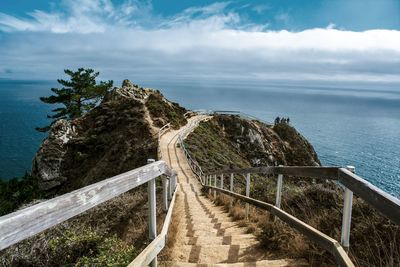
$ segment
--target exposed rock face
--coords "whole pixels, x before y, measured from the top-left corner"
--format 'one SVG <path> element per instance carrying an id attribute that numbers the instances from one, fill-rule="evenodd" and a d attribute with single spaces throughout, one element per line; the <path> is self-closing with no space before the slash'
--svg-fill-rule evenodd
<path id="1" fill-rule="evenodd" d="M 35 176 L 40 177 L 39 185 L 44 191 L 59 186 L 67 179 L 60 171 L 61 164 L 66 151 L 66 146 L 67 142 L 76 136 L 75 128 L 69 121 L 63 120 L 59 120 L 54 124 L 49 132 L 49 136 L 41 145 L 33 161 L 32 172 Z"/>
<path id="2" fill-rule="evenodd" d="M 148 158 L 156 158 L 157 153 L 157 142 L 154 132 L 154 125 L 161 126 L 153 121 L 158 119 L 164 123 L 173 122 L 179 125 L 185 124 L 186 120 L 183 116 L 185 110 L 177 105 L 168 101 L 157 91 L 135 85 L 126 79 L 121 88 L 115 88 L 108 93 L 100 105 L 81 117 L 70 121 L 60 120 L 53 125 L 46 140 L 42 144 L 33 161 L 32 174 L 38 178 L 41 189 L 47 191 L 49 195 L 64 193 L 113 176 L 146 164 Z M 157 113 L 157 110 L 162 110 L 162 113 Z"/>
<path id="3" fill-rule="evenodd" d="M 309 166 L 318 166 L 320 163 L 312 145 L 291 126 L 285 123 L 281 123 L 274 126 L 269 126 L 257 121 L 250 121 L 244 120 L 235 116 L 216 116 L 215 121 L 220 127 L 224 129 L 225 135 L 237 148 L 242 155 L 249 161 L 252 166 L 257 166 L 261 165 L 266 166 L 286 165 Z"/>
<path id="4" fill-rule="evenodd" d="M 254 166 L 274 166 L 281 165 L 314 166 L 320 165 L 318 158 L 311 144 L 292 127 L 287 124 L 279 124 L 275 126 L 269 126 L 257 121 L 250 121 L 242 119 L 236 116 L 219 115 L 206 122 L 201 123 L 199 128 L 190 134 L 186 142 L 194 158 L 208 171 L 215 171 L 224 168 L 238 168 Z"/>

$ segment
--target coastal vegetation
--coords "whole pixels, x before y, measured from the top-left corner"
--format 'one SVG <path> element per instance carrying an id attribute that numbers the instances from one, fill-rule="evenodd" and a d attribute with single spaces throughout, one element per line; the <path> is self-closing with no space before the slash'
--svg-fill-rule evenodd
<path id="1" fill-rule="evenodd" d="M 7 214 L 14 211 L 22 205 L 27 204 L 33 201 L 33 200 L 42 198 L 43 192 L 39 188 L 37 179 L 33 178 L 28 172 L 23 177 L 19 178 L 14 178 L 10 180 L 4 180 L 0 179 L 0 216 Z"/>
<path id="2" fill-rule="evenodd" d="M 115 88 L 106 93 L 99 104 L 74 118 L 59 119 L 50 126 L 48 136 L 39 149 L 33 161 L 32 172 L 21 179 L 0 182 L 0 211 L 3 215 L 28 205 L 74 190 L 146 164 L 147 158 L 157 158 L 157 129 L 169 122 L 173 128 L 178 128 L 187 123 L 184 115 L 187 110 L 177 104 L 169 101 L 158 91 L 141 87 L 125 80 L 120 88 Z M 143 185 L 135 190 L 126 193 L 37 235 L 0 252 L 0 264 L 7 266 L 125 266 L 148 244 L 147 231 L 147 187 Z M 201 123 L 186 139 L 185 143 L 192 156 L 206 172 L 224 169 L 258 166 L 296 165 L 317 166 L 321 163 L 311 144 L 286 119 L 269 125 L 253 120 L 244 120 L 237 116 L 215 115 L 212 119 Z M 249 220 L 244 219 L 244 205 L 237 200 L 231 209 L 229 197 L 219 196 L 215 201 L 226 208 L 234 219 L 239 221 L 248 231 L 256 234 L 264 247 L 277 256 L 307 259 L 311 266 L 336 266 L 335 261 L 329 253 L 309 241 L 287 225 L 268 216 L 262 211 L 251 207 Z M 398 266 L 400 257 L 400 228 L 376 212 L 360 199 L 354 197 L 350 255 L 357 266 Z M 285 177 L 282 204 L 283 209 L 339 241 L 343 203 L 342 194 L 335 184 L 323 181 L 306 182 L 298 177 Z M 273 176 L 252 175 L 251 197 L 274 204 L 276 190 L 276 180 Z M 235 175 L 235 187 L 238 193 L 245 193 L 245 182 L 242 176 Z M 157 182 L 157 193 L 162 190 L 161 183 Z M 157 208 L 161 202 L 160 195 L 157 194 Z M 162 217 L 162 212 L 159 208 L 156 215 Z"/>
<path id="3" fill-rule="evenodd" d="M 53 115 L 48 115 L 48 119 L 53 119 L 52 123 L 48 126 L 35 128 L 37 130 L 43 132 L 47 132 L 52 124 L 59 119 L 73 119 L 81 116 L 95 107 L 103 98 L 113 85 L 113 81 L 101 82 L 97 84 L 96 79 L 99 75 L 99 72 L 96 72 L 92 69 L 79 68 L 76 72 L 68 69 L 64 70 L 65 74 L 70 76 L 69 80 L 59 79 L 56 81 L 64 87 L 60 88 L 51 88 L 51 91 L 55 94 L 48 97 L 40 97 L 41 101 L 48 104 L 57 104 L 56 108 L 52 110 Z"/>
<path id="4" fill-rule="evenodd" d="M 68 119 L 60 119 L 51 125 L 48 136 L 41 145 L 33 161 L 32 171 L 29 178 L 11 182 L 5 189 L 4 199 L 13 194 L 13 190 L 17 187 L 23 192 L 27 191 L 26 195 L 18 195 L 12 205 L 2 200 L 3 214 L 13 211 L 26 205 L 30 205 L 71 191 L 141 166 L 145 165 L 148 158 L 157 158 L 157 125 L 172 123 L 178 128 L 187 122 L 183 115 L 187 111 L 175 103 L 168 101 L 159 91 L 140 87 L 125 79 L 121 87 L 110 90 L 98 105 L 79 117 Z M 23 241 L 0 252 L 0 265 L 11 266 L 126 266 L 148 243 L 147 212 L 147 186 L 143 185 L 56 226 L 42 233 Z M 157 208 L 161 206 L 161 199 L 157 193 Z M 160 114 L 150 111 L 154 108 L 164 111 Z M 160 208 L 157 212 L 158 219 L 163 216 Z M 162 190 L 161 183 L 157 183 L 157 192 Z"/>
<path id="5" fill-rule="evenodd" d="M 192 156 L 200 165 L 205 172 L 211 172 L 224 169 L 266 165 L 284 165 L 310 166 L 320 163 L 311 145 L 291 126 L 287 123 L 276 122 L 272 127 L 256 121 L 249 122 L 233 116 L 216 116 L 209 121 L 200 123 L 199 127 L 187 137 L 185 143 Z M 400 266 L 400 227 L 394 224 L 372 208 L 360 198 L 354 197 L 350 244 L 350 257 L 357 266 Z M 343 205 L 342 190 L 332 183 L 318 180 L 314 182 L 298 177 L 285 177 L 282 201 L 282 208 L 286 211 L 339 241 Z M 251 208 L 250 219 L 245 221 L 244 205 L 238 201 L 234 201 L 234 207 L 230 208 L 230 197 L 219 195 L 216 200 L 217 204 L 223 205 L 235 220 L 239 220 L 242 225 L 247 227 L 249 232 L 255 232 L 265 248 L 279 256 L 307 259 L 311 266 L 337 266 L 331 255 L 282 222 L 266 215 L 264 211 Z M 251 197 L 270 203 L 275 203 L 276 185 L 276 177 L 259 175 L 252 175 L 251 191 Z M 245 180 L 243 176 L 235 175 L 235 191 L 245 195 Z M 284 151 L 282 156 L 279 151 Z"/>

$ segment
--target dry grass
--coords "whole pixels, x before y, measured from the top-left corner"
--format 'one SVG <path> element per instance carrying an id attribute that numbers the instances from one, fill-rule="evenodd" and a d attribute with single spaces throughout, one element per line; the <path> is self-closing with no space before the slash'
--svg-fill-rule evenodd
<path id="1" fill-rule="evenodd" d="M 73 266 L 87 256 L 89 261 L 99 256 L 103 248 L 111 246 L 120 249 L 107 256 L 108 260 L 114 256 L 117 260 L 122 255 L 124 259 L 123 263 L 129 262 L 135 258 L 148 244 L 148 220 L 147 189 L 146 184 L 100 205 L 88 211 L 81 215 L 69 220 L 0 252 L 0 266 L 36 266 L 47 267 L 73 265 Z M 164 215 L 161 209 L 161 188 L 157 187 L 157 213 L 158 231 L 162 228 Z M 112 264 L 121 264 L 116 261 L 110 265 L 106 262 L 98 263 L 99 266 L 115 266 Z M 54 244 L 54 240 L 60 240 Z M 129 250 L 129 254 L 125 253 Z"/>
<path id="2" fill-rule="evenodd" d="M 263 165 L 268 155 L 257 153 L 257 148 L 251 147 L 252 142 L 242 129 L 252 127 L 246 122 L 226 115 L 201 124 L 185 141 L 192 156 L 202 167 L 205 172 L 259 165 Z M 350 242 L 350 256 L 356 266 L 366 267 L 373 266 L 387 266 L 391 267 L 400 266 L 400 226 L 395 225 L 356 196 L 353 201 L 353 211 Z M 322 182 L 318 184 L 312 184 L 310 179 L 285 176 L 282 203 L 282 209 L 324 233 L 335 239 L 340 240 L 341 225 L 343 204 L 342 191 L 331 183 Z M 280 222 L 275 222 L 263 211 L 254 213 L 251 208 L 249 221 L 244 221 L 244 206 L 235 200 L 234 206 L 228 209 L 233 219 L 250 228 L 249 231 L 254 231 L 279 250 L 275 252 L 294 256 L 306 258 L 312 266 L 326 266 L 335 265 L 333 257 L 326 251 L 305 239 L 297 232 L 284 223 Z M 311 165 L 312 161 L 318 161 L 312 148 L 293 128 L 281 127 L 274 128 L 276 135 L 270 137 L 271 129 L 261 127 L 263 132 L 262 136 L 266 141 L 266 147 L 273 146 L 273 156 L 283 165 Z M 271 176 L 251 175 L 251 197 L 270 203 L 275 203 L 276 187 L 276 177 Z M 243 194 L 245 185 L 242 175 L 235 175 L 234 181 L 235 192 Z M 273 138 L 277 136 L 291 144 L 289 151 Z M 284 236 L 291 236 L 291 244 L 285 245 Z M 227 203 L 217 198 L 216 202 L 226 207 Z M 229 181 L 225 180 L 224 185 Z M 277 238 L 272 237 L 276 234 Z M 213 199 L 212 195 L 208 196 Z"/>
<path id="3" fill-rule="evenodd" d="M 306 258 L 311 266 L 336 266 L 335 260 L 330 253 L 311 242 L 298 232 L 286 224 L 263 211 L 251 206 L 250 207 L 248 220 L 245 219 L 245 205 L 239 201 L 218 193 L 216 200 L 211 193 L 209 197 L 218 205 L 223 206 L 233 219 L 238 222 L 240 227 L 247 227 L 247 233 L 254 233 L 258 238 L 262 246 L 276 255 L 292 258 Z M 386 266 L 391 267 L 400 266 L 400 231 L 398 227 L 372 209 L 360 199 L 355 197 L 353 207 L 353 221 L 351 237 L 350 257 L 356 266 Z M 340 230 L 342 206 L 337 204 L 341 202 L 341 198 L 338 192 L 326 189 L 317 184 L 300 190 L 295 190 L 296 194 L 287 192 L 286 200 L 283 204 L 285 210 L 335 239 L 340 240 Z"/>

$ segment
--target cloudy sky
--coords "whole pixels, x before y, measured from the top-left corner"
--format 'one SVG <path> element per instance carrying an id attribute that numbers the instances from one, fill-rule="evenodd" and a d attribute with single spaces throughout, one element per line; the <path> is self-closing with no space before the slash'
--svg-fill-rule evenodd
<path id="1" fill-rule="evenodd" d="M 61 75 L 64 68 L 91 67 L 100 71 L 104 78 L 118 80 L 123 78 L 157 80 L 191 79 L 196 80 L 218 79 L 223 80 L 280 80 L 334 82 L 357 82 L 400 83 L 400 0 L 277 0 L 263 1 L 259 0 L 218 2 L 207 0 L 148 0 L 64 0 L 60 1 L 30 0 L 0 0 L 0 78 L 13 79 L 44 79 L 53 80 Z"/>

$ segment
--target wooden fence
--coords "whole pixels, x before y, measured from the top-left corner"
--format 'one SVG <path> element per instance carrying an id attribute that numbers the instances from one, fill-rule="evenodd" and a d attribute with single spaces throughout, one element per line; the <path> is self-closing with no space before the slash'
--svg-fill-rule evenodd
<path id="1" fill-rule="evenodd" d="M 189 152 L 186 148 L 182 138 L 180 138 L 180 145 L 192 170 L 197 176 L 203 187 L 213 191 L 215 197 L 217 192 L 225 194 L 240 200 L 246 203 L 246 218 L 248 215 L 248 205 L 250 204 L 268 211 L 331 253 L 335 258 L 339 266 L 354 266 L 346 252 L 349 247 L 353 192 L 395 223 L 400 225 L 400 200 L 390 195 L 358 176 L 354 172 L 354 167 L 343 168 L 337 167 L 293 167 L 289 166 L 265 167 L 260 167 L 226 170 L 210 173 L 204 173 L 199 165 L 191 156 Z M 337 182 L 339 186 L 343 188 L 344 203 L 342 223 L 341 242 L 339 242 L 291 215 L 281 209 L 281 204 L 283 181 L 284 175 L 288 176 L 307 177 L 302 179 L 317 179 L 332 180 Z M 277 185 L 276 200 L 274 204 L 263 202 L 250 197 L 250 192 L 251 174 L 277 175 Z M 246 185 L 245 196 L 234 192 L 234 174 L 241 174 L 245 176 Z M 229 187 L 224 185 L 224 174 L 230 178 Z"/>
<path id="2" fill-rule="evenodd" d="M 148 183 L 149 199 L 149 224 L 153 226 L 150 231 L 156 239 L 156 234 L 155 227 L 156 223 L 155 208 L 155 196 L 156 192 L 155 183 L 156 178 L 163 175 L 163 179 L 169 179 L 170 190 L 163 190 L 163 194 L 172 201 L 176 187 L 176 173 L 170 169 L 164 161 L 158 161 L 144 166 L 113 177 L 46 201 L 0 217 L 0 250 L 4 249 L 25 239 L 35 235 L 60 223 L 84 212 L 104 202 L 120 195 L 145 183 Z M 170 204 L 169 212 L 172 209 Z"/>

